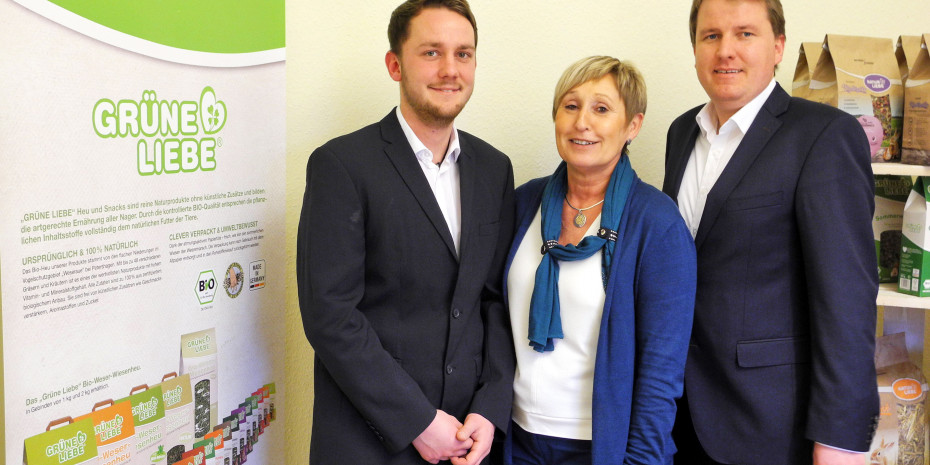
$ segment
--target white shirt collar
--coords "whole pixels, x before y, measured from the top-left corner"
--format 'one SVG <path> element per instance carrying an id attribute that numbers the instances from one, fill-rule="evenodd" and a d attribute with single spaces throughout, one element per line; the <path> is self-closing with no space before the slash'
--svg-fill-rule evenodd
<path id="1" fill-rule="evenodd" d="M 432 163 L 433 155 L 431 151 L 423 144 L 413 131 L 403 116 L 399 106 L 394 110 L 405 135 L 417 158 L 425 160 Z M 447 151 L 443 160 L 449 160 L 453 163 L 456 163 L 461 150 L 459 140 L 458 133 L 453 122 L 453 126 Z"/>
<path id="2" fill-rule="evenodd" d="M 765 89 L 733 115 L 726 123 L 719 128 L 722 133 L 727 126 L 736 125 L 742 134 L 746 134 L 765 102 L 774 90 L 776 83 L 774 77 Z M 697 123 L 705 138 L 709 137 L 709 135 L 718 133 L 716 113 L 712 111 L 712 103 L 708 102 L 695 117 Z"/>

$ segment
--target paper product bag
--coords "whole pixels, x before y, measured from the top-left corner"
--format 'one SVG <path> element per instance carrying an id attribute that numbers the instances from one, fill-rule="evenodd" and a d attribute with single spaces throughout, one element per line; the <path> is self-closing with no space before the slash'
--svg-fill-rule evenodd
<path id="1" fill-rule="evenodd" d="M 165 409 L 165 420 L 166 430 L 164 443 L 167 451 L 167 459 L 168 463 L 179 460 L 184 452 L 191 449 L 194 439 L 194 408 L 193 393 L 189 373 L 179 376 L 173 372 L 163 376 L 160 386 L 162 390 Z"/>
<path id="2" fill-rule="evenodd" d="M 810 91 L 810 85 L 811 73 L 816 65 L 822 50 L 822 43 L 818 42 L 804 42 L 800 45 L 798 62 L 796 68 L 792 85 L 792 96 L 802 98 L 808 98 Z"/>
<path id="3" fill-rule="evenodd" d="M 269 383 L 264 386 L 267 396 L 267 402 L 269 406 L 269 411 L 268 413 L 270 421 L 274 421 L 276 419 L 275 394 L 276 390 L 275 383 Z"/>
<path id="4" fill-rule="evenodd" d="M 900 259 L 903 219 L 905 204 L 913 184 L 910 176 L 884 175 L 875 175 L 875 206 L 872 224 L 878 264 L 879 283 L 892 283 L 898 281 Z"/>
<path id="5" fill-rule="evenodd" d="M 902 82 L 906 87 L 906 82 L 911 68 L 916 61 L 917 56 L 921 47 L 922 37 L 918 36 L 900 35 L 896 44 L 895 53 L 899 66 Z"/>
<path id="6" fill-rule="evenodd" d="M 905 204 L 902 233 L 902 249 L 900 259 L 898 290 L 903 293 L 918 296 L 925 296 L 930 295 L 930 276 L 926 276 L 930 269 L 930 231 L 928 231 L 928 200 L 930 200 L 930 178 L 918 176 Z"/>
<path id="7" fill-rule="evenodd" d="M 876 364 L 878 388 L 881 406 L 878 426 L 869 452 L 871 464 L 883 464 L 929 465 L 930 461 L 930 438 L 928 434 L 927 400 L 927 383 L 919 368 L 909 360 L 904 339 L 904 332 L 878 338 L 876 342 Z"/>
<path id="8" fill-rule="evenodd" d="M 98 451 L 99 465 L 131 465 L 136 443 L 135 430 L 131 403 L 127 400 L 117 403 L 110 400 L 95 403 L 91 413 L 74 419 L 78 421 L 88 418 L 92 421 Z"/>
<path id="9" fill-rule="evenodd" d="M 165 414 L 163 396 L 161 388 L 157 386 L 150 388 L 146 385 L 141 385 L 132 389 L 129 397 L 115 401 L 119 403 L 128 400 L 131 404 L 135 434 L 135 447 L 132 460 L 132 465 L 161 465 L 166 460 L 165 437 Z"/>
<path id="10" fill-rule="evenodd" d="M 901 157 L 900 136 L 902 128 L 903 108 L 903 87 L 892 41 L 888 39 L 837 35 L 828 34 L 825 39 L 823 51 L 812 74 L 809 99 L 838 108 L 857 117 L 865 132 L 870 144 L 872 162 L 900 161 Z"/>
<path id="11" fill-rule="evenodd" d="M 930 34 L 925 34 L 911 70 L 905 88 L 905 101 L 902 161 L 909 164 L 930 165 L 930 54 L 927 49 L 930 44 Z"/>
<path id="12" fill-rule="evenodd" d="M 202 438 L 206 434 L 212 431 L 214 425 L 218 424 L 218 419 L 217 352 L 217 342 L 214 328 L 192 333 L 181 335 L 181 373 L 190 375 L 194 398 L 194 432 L 195 438 Z"/>
<path id="13" fill-rule="evenodd" d="M 25 439 L 24 444 L 24 465 L 89 465 L 98 463 L 98 454 L 92 421 L 89 417 L 75 422 L 70 416 L 50 423 L 44 433 Z"/>

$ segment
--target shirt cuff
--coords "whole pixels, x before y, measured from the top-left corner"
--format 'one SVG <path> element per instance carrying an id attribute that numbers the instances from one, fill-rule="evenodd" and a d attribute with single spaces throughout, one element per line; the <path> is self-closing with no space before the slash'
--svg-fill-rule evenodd
<path id="1" fill-rule="evenodd" d="M 841 448 L 822 443 L 816 442 L 816 444 L 819 444 L 825 447 L 832 449 L 846 452 L 860 454 L 865 454 L 869 452 L 867 451 L 855 451 Z"/>

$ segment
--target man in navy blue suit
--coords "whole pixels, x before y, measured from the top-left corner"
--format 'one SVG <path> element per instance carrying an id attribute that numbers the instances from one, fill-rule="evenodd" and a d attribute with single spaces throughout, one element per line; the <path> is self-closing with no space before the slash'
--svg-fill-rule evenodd
<path id="1" fill-rule="evenodd" d="M 390 48 L 384 59 L 389 76 L 399 83 L 400 104 L 377 123 L 332 140 L 315 150 L 307 163 L 307 183 L 298 234 L 297 283 L 305 333 L 315 351 L 313 419 L 309 462 L 314 465 L 369 464 L 414 465 L 450 460 L 453 465 L 475 465 L 487 459 L 496 429 L 505 431 L 509 424 L 515 361 L 509 319 L 501 294 L 503 266 L 512 237 L 514 208 L 512 167 L 508 158 L 488 144 L 454 126 L 454 120 L 473 93 L 477 31 L 474 17 L 466 0 L 407 0 L 393 12 L 388 28 Z"/>
<path id="2" fill-rule="evenodd" d="M 789 97 L 774 79 L 775 68 L 782 59 L 785 43 L 784 15 L 779 0 L 693 0 L 690 23 L 697 75 L 711 102 L 688 111 L 673 122 L 668 132 L 664 191 L 675 200 L 697 244 L 698 278 L 694 324 L 685 374 L 685 394 L 680 403 L 674 434 L 678 448 L 675 464 L 731 464 L 828 465 L 863 464 L 874 432 L 879 405 L 873 360 L 876 317 L 877 271 L 871 228 L 874 199 L 869 147 L 864 132 L 852 116 L 827 106 Z"/>

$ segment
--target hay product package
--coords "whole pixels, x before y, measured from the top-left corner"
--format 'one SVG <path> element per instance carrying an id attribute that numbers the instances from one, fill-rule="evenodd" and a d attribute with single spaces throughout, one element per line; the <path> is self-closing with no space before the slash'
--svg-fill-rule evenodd
<path id="1" fill-rule="evenodd" d="M 810 91 L 810 86 L 811 72 L 815 67 L 821 53 L 822 47 L 822 43 L 818 42 L 803 42 L 800 47 L 799 52 L 799 57 L 794 76 L 792 87 L 792 96 L 802 98 L 808 98 Z"/>
<path id="2" fill-rule="evenodd" d="M 930 461 L 927 413 L 927 383 L 921 371 L 909 360 L 904 339 L 904 333 L 898 333 L 877 338 L 875 362 L 877 373 L 877 381 L 881 407 L 878 425 L 869 453 L 871 464 L 889 464 L 928 465 Z"/>
<path id="3" fill-rule="evenodd" d="M 182 455 L 182 459 L 174 465 L 207 465 L 206 455 L 205 451 L 203 447 L 197 447 L 193 449 L 186 452 Z"/>
<path id="4" fill-rule="evenodd" d="M 930 165 L 930 53 L 927 48 L 930 43 L 930 34 L 924 34 L 919 51 L 911 68 L 905 88 L 905 101 L 902 161 L 909 164 Z"/>
<path id="5" fill-rule="evenodd" d="M 224 465 L 236 465 L 238 462 L 236 456 L 238 450 L 235 446 L 233 439 L 232 422 L 225 418 L 224 421 L 215 427 L 214 433 L 218 432 L 222 440 L 222 444 L 224 459 Z"/>
<path id="6" fill-rule="evenodd" d="M 909 71 L 916 61 L 917 56 L 921 47 L 922 36 L 918 36 L 900 35 L 896 44 L 895 54 L 899 65 L 902 81 L 906 87 L 906 81 L 909 75 Z"/>
<path id="7" fill-rule="evenodd" d="M 108 400 L 97 403 L 89 414 L 76 418 L 75 422 L 87 418 L 92 421 L 98 451 L 99 465 L 131 465 L 136 442 L 134 422 L 131 403 L 127 400 L 118 403 Z"/>
<path id="8" fill-rule="evenodd" d="M 213 439 L 201 439 L 194 443 L 194 450 L 203 450 L 204 454 L 204 465 L 216 465 L 217 463 L 215 449 L 215 444 Z"/>
<path id="9" fill-rule="evenodd" d="M 913 186 L 910 176 L 884 175 L 875 175 L 875 207 L 872 225 L 878 263 L 879 282 L 886 283 L 892 283 L 898 281 L 900 257 L 902 246 L 902 229 L 905 203 Z"/>
<path id="10" fill-rule="evenodd" d="M 157 386 L 150 388 L 145 384 L 132 389 L 129 397 L 116 401 L 119 403 L 127 400 L 131 403 L 131 407 L 135 431 L 135 447 L 132 460 L 132 465 L 161 465 L 167 458 L 164 440 L 165 436 L 165 414 L 163 396 L 161 387 Z"/>
<path id="11" fill-rule="evenodd" d="M 826 104 L 840 109 L 857 117 L 865 132 L 870 144 L 872 162 L 884 162 L 901 161 L 900 137 L 902 126 L 904 93 L 897 61 L 894 54 L 894 43 L 889 39 L 836 35 L 828 34 L 824 41 L 824 49 L 812 74 L 808 99 Z"/>
<path id="12" fill-rule="evenodd" d="M 76 421 L 68 417 L 51 422 L 45 432 L 25 439 L 24 444 L 24 465 L 95 465 L 99 462 L 93 423 L 89 417 Z"/>
<path id="13" fill-rule="evenodd" d="M 270 383 L 263 386 L 266 388 L 266 392 L 268 396 L 269 412 L 269 417 L 270 421 L 274 421 L 276 419 L 275 396 L 275 383 Z"/>
<path id="14" fill-rule="evenodd" d="M 917 178 L 905 204 L 902 233 L 902 247 L 900 261 L 898 288 L 899 292 L 922 297 L 930 294 L 930 276 L 926 276 L 930 269 L 930 231 L 928 231 L 928 219 L 930 202 L 930 178 L 926 177 Z"/>
<path id="15" fill-rule="evenodd" d="M 202 438 L 205 434 L 209 433 L 218 422 L 218 409 L 217 342 L 214 328 L 187 334 L 181 336 L 181 373 L 190 375 L 191 383 L 193 388 L 194 408 L 194 432 L 195 438 Z"/>
<path id="16" fill-rule="evenodd" d="M 179 376 L 175 373 L 170 373 L 163 376 L 160 386 L 162 390 L 165 410 L 165 420 L 166 430 L 164 443 L 167 451 L 168 463 L 179 460 L 184 452 L 191 449 L 194 439 L 194 407 L 192 387 L 189 373 Z"/>
<path id="17" fill-rule="evenodd" d="M 240 465 L 242 461 L 242 448 L 244 445 L 244 432 L 240 433 L 239 420 L 238 416 L 235 413 L 223 419 L 224 423 L 229 423 L 230 427 L 230 437 L 226 439 L 231 443 L 232 455 L 232 465 Z"/>
<path id="18" fill-rule="evenodd" d="M 213 445 L 216 465 L 231 465 L 231 460 L 223 436 L 223 431 L 215 429 L 215 430 L 207 434 L 204 439 L 207 440 L 213 441 Z"/>

